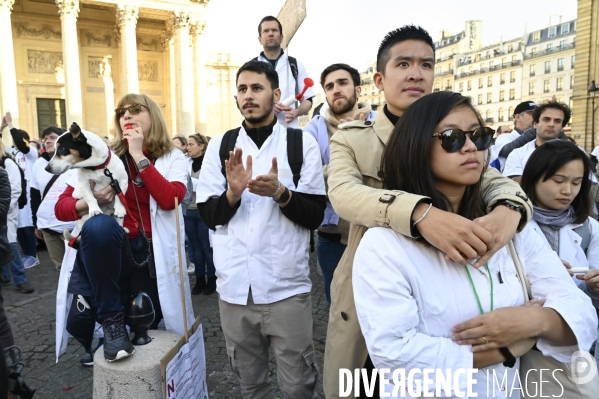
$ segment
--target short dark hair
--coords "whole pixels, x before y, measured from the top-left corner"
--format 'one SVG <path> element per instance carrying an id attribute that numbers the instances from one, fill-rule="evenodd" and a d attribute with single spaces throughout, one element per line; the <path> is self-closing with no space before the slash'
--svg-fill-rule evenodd
<path id="1" fill-rule="evenodd" d="M 532 116 L 535 123 L 539 123 L 540 117 L 543 112 L 547 109 L 554 109 L 561 110 L 564 114 L 564 119 L 562 125 L 562 127 L 566 126 L 570 120 L 571 114 L 571 110 L 566 104 L 555 101 L 548 101 L 536 107 L 533 112 Z"/>
<path id="2" fill-rule="evenodd" d="M 41 135 L 42 140 L 45 136 L 46 136 L 53 133 L 58 135 L 59 136 L 66 132 L 66 130 L 56 126 L 51 125 L 42 130 Z"/>
<path id="3" fill-rule="evenodd" d="M 581 160 L 583 163 L 583 178 L 581 184 L 581 188 L 579 193 L 572 203 L 575 215 L 575 219 L 572 223 L 582 223 L 589 217 L 591 204 L 589 195 L 591 184 L 589 177 L 591 168 L 588 156 L 576 145 L 566 140 L 551 140 L 542 145 L 534 151 L 528 160 L 523 171 L 520 185 L 533 204 L 537 201 L 535 187 L 540 180 L 545 181 L 552 177 L 561 167 L 570 162 L 576 160 Z"/>
<path id="4" fill-rule="evenodd" d="M 240 74 L 245 71 L 249 71 L 265 75 L 270 83 L 273 90 L 279 88 L 279 82 L 278 75 L 276 71 L 273 66 L 269 63 L 256 60 L 250 60 L 243 65 L 237 72 L 236 79 L 236 86 L 238 81 Z"/>
<path id="5" fill-rule="evenodd" d="M 261 26 L 263 22 L 270 21 L 275 21 L 278 23 L 279 29 L 281 34 L 283 34 L 283 30 L 281 22 L 275 17 L 270 15 L 265 17 L 260 21 L 258 28 L 259 35 L 260 37 L 262 32 L 261 30 Z"/>
<path id="6" fill-rule="evenodd" d="M 460 94 L 448 91 L 442 91 L 424 96 L 409 106 L 396 125 L 388 141 L 383 154 L 380 166 L 384 188 L 391 190 L 399 190 L 423 196 L 429 197 L 435 207 L 445 211 L 453 210 L 450 200 L 438 190 L 434 182 L 430 158 L 431 148 L 435 140 L 432 136 L 437 125 L 455 109 L 468 108 L 474 112 L 481 126 L 485 126 L 484 121 L 471 103 L 471 99 Z M 480 180 L 476 183 L 467 187 L 460 205 L 459 209 L 455 210 L 458 214 L 472 220 L 485 214 L 484 204 L 481 193 L 482 175 Z M 487 167 L 485 164 L 483 174 Z"/>
<path id="7" fill-rule="evenodd" d="M 379 47 L 377 55 L 377 72 L 384 73 L 386 65 L 390 59 L 390 48 L 397 43 L 407 40 L 420 40 L 430 45 L 433 51 L 433 56 L 435 53 L 435 47 L 432 38 L 426 30 L 419 26 L 411 25 L 405 25 L 400 28 L 392 31 L 387 34 L 382 41 Z"/>
<path id="8" fill-rule="evenodd" d="M 361 82 L 360 75 L 358 70 L 346 64 L 342 63 L 337 63 L 329 66 L 322 71 L 320 78 L 320 84 L 324 87 L 325 80 L 328 75 L 333 72 L 339 70 L 343 70 L 347 71 L 350 75 L 353 81 L 355 87 L 360 86 L 360 80 Z"/>

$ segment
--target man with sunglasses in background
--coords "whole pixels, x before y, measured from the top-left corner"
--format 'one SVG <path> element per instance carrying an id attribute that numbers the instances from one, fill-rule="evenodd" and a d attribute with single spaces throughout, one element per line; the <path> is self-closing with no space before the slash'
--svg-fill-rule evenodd
<path id="1" fill-rule="evenodd" d="M 432 38 L 423 28 L 408 25 L 386 34 L 379 48 L 377 58 L 377 71 L 374 76 L 375 86 L 384 93 L 387 103 L 372 121 L 356 121 L 345 124 L 333 135 L 330 145 L 331 160 L 328 169 L 328 194 L 336 214 L 351 223 L 348 245 L 337 267 L 331 286 L 331 304 L 325 354 L 324 387 L 326 398 L 339 398 L 340 369 L 372 368 L 356 314 L 352 284 L 352 268 L 355 252 L 367 228 L 379 226 L 388 227 L 404 235 L 416 238 L 420 236 L 445 253 L 449 259 L 459 264 L 466 264 L 467 260 L 482 256 L 474 265 L 480 266 L 511 239 L 518 229 L 523 227 L 532 215 L 532 206 L 517 184 L 492 170 L 486 173 L 483 185 L 484 197 L 489 215 L 474 221 L 431 207 L 429 198 L 408 193 L 383 189 L 382 174 L 379 168 L 386 142 L 403 113 L 410 105 L 433 90 L 435 52 Z M 443 134 L 441 138 L 445 148 L 452 151 L 465 142 L 464 131 L 453 134 Z M 480 146 L 489 147 L 489 131 L 484 129 L 473 133 L 473 140 Z M 435 132 L 424 132 L 432 137 Z"/>
<path id="2" fill-rule="evenodd" d="M 536 138 L 523 146 L 512 151 L 507 158 L 503 172 L 504 176 L 507 176 L 520 183 L 521 176 L 525 166 L 529 158 L 536 148 L 551 140 L 558 138 L 564 126 L 566 126 L 571 116 L 571 111 L 567 105 L 556 101 L 550 101 L 536 108 L 533 112 L 533 127 L 536 133 Z"/>

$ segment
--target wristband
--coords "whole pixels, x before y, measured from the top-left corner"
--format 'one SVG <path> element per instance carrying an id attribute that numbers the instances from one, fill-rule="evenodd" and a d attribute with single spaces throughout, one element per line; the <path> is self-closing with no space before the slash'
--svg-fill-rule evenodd
<path id="1" fill-rule="evenodd" d="M 506 367 L 513 368 L 516 362 L 516 359 L 507 347 L 502 347 L 497 349 L 499 349 L 499 350 L 506 359 L 506 361 L 502 363 Z"/>
<path id="2" fill-rule="evenodd" d="M 281 182 L 279 181 L 278 187 L 276 191 L 275 190 L 274 194 L 270 195 L 269 197 L 273 198 L 278 195 L 279 191 L 281 190 L 282 186 Z"/>

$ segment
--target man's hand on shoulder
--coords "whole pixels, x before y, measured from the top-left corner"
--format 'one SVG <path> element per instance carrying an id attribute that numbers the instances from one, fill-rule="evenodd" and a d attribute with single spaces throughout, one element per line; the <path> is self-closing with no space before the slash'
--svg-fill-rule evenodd
<path id="1" fill-rule="evenodd" d="M 432 207 L 424 219 L 419 222 L 416 227 L 425 240 L 446 254 L 446 259 L 453 262 L 464 265 L 468 263 L 468 259 L 474 259 L 487 253 L 489 248 L 493 248 L 493 235 L 478 224 L 461 216 Z M 413 222 L 420 219 L 428 207 L 428 204 L 422 203 L 417 206 L 413 214 Z"/>
<path id="2" fill-rule="evenodd" d="M 474 267 L 479 267 L 485 264 L 497 251 L 505 246 L 515 235 L 522 216 L 518 211 L 510 209 L 506 206 L 496 206 L 488 215 L 474 220 L 477 225 L 482 227 L 493 236 L 493 242 L 492 246 L 488 248 L 487 252 L 474 264 Z"/>

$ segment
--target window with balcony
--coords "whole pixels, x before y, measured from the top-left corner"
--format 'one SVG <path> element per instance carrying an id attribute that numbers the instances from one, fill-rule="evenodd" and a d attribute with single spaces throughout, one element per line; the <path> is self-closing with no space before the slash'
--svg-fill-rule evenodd
<path id="1" fill-rule="evenodd" d="M 441 68 L 442 67 L 438 66 L 436 67 L 435 68 L 435 75 L 439 75 L 441 72 Z"/>
<path id="2" fill-rule="evenodd" d="M 535 76 L 536 72 L 536 64 L 531 64 L 529 68 L 529 76 Z"/>
<path id="3" fill-rule="evenodd" d="M 479 78 L 478 81 L 478 88 L 483 88 L 483 78 Z"/>
<path id="4" fill-rule="evenodd" d="M 572 55 L 571 58 L 571 69 L 574 69 L 575 61 L 575 55 Z"/>
<path id="5" fill-rule="evenodd" d="M 471 89 L 471 81 L 469 81 L 471 80 L 467 81 L 467 90 L 470 91 Z"/>
<path id="6" fill-rule="evenodd" d="M 481 105 L 483 100 L 482 99 L 483 95 L 482 97 L 482 94 L 479 94 L 478 97 L 478 105 Z"/>
<path id="7" fill-rule="evenodd" d="M 515 89 L 510 89 L 509 96 L 509 100 L 514 100 L 515 98 Z"/>
<path id="8" fill-rule="evenodd" d="M 480 54 L 476 54 L 475 57 L 475 62 L 479 62 L 481 58 L 481 55 Z"/>
<path id="9" fill-rule="evenodd" d="M 514 111 L 514 107 L 509 107 L 508 112 L 508 120 L 510 120 L 510 122 L 513 118 Z"/>
<path id="10" fill-rule="evenodd" d="M 556 91 L 562 91 L 563 89 L 563 77 L 558 77 L 556 80 Z"/>
<path id="11" fill-rule="evenodd" d="M 533 33 L 533 42 L 536 43 L 540 41 L 540 32 L 538 31 Z"/>
<path id="12" fill-rule="evenodd" d="M 516 72 L 515 71 L 511 71 L 510 74 L 510 82 L 512 83 L 516 81 L 516 77 L 515 76 Z"/>
<path id="13" fill-rule="evenodd" d="M 574 75 L 571 75 L 570 78 L 570 89 L 573 89 L 574 81 Z"/>
<path id="14" fill-rule="evenodd" d="M 453 89 L 451 85 L 450 80 L 446 80 L 445 90 L 451 90 Z"/>
<path id="15" fill-rule="evenodd" d="M 551 27 L 553 28 L 549 28 L 549 38 L 554 38 L 556 36 L 557 28 L 555 27 Z"/>
<path id="16" fill-rule="evenodd" d="M 489 76 L 487 79 L 487 87 L 491 87 L 492 85 L 492 76 Z"/>
<path id="17" fill-rule="evenodd" d="M 503 122 L 504 120 L 504 109 L 502 108 L 500 108 L 498 112 L 498 120 L 499 122 Z"/>
<path id="18" fill-rule="evenodd" d="M 500 91 L 499 96 L 499 100 L 500 102 L 505 100 L 505 91 Z"/>
<path id="19" fill-rule="evenodd" d="M 460 93 L 463 92 L 463 82 L 460 82 L 459 85 L 459 91 Z"/>
<path id="20" fill-rule="evenodd" d="M 552 52 L 552 43 L 548 43 L 550 44 L 547 44 L 546 49 L 547 54 L 551 54 Z"/>
<path id="21" fill-rule="evenodd" d="M 531 54 L 530 52 L 531 57 L 535 57 L 537 53 L 537 49 L 538 48 L 534 47 L 532 48 L 531 49 Z"/>
<path id="22" fill-rule="evenodd" d="M 502 57 L 501 62 L 502 62 L 502 66 L 505 67 L 507 66 L 507 59 L 506 57 Z"/>
<path id="23" fill-rule="evenodd" d="M 565 50 L 566 46 L 566 40 L 561 40 L 559 46 L 559 50 L 561 51 Z"/>
<path id="24" fill-rule="evenodd" d="M 545 72 L 546 74 L 551 73 L 551 61 L 546 61 L 544 65 L 545 65 Z"/>
<path id="25" fill-rule="evenodd" d="M 548 79 L 543 81 L 543 91 L 544 93 L 548 93 L 550 90 L 550 80 Z"/>
<path id="26" fill-rule="evenodd" d="M 535 82 L 533 81 L 531 82 L 529 82 L 528 92 L 530 96 L 535 94 Z"/>
<path id="27" fill-rule="evenodd" d="M 492 93 L 487 93 L 487 103 L 491 103 L 492 101 Z"/>
<path id="28" fill-rule="evenodd" d="M 508 51 L 509 53 L 513 52 L 513 45 L 511 44 L 509 45 L 508 46 Z"/>
<path id="29" fill-rule="evenodd" d="M 505 84 L 505 73 L 501 73 L 500 76 L 500 84 Z"/>
<path id="30" fill-rule="evenodd" d="M 564 69 L 564 58 L 559 58 L 557 61 L 557 71 L 563 71 Z"/>
<path id="31" fill-rule="evenodd" d="M 561 34 L 564 35 L 568 34 L 570 30 L 569 28 L 570 28 L 569 24 L 563 24 L 561 27 Z"/>
<path id="32" fill-rule="evenodd" d="M 485 121 L 489 123 L 493 123 L 494 121 L 492 116 L 492 112 L 491 110 L 487 110 L 486 112 L 486 116 Z"/>

